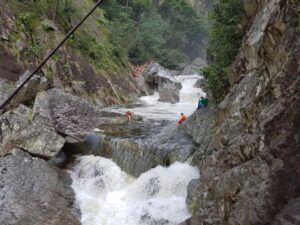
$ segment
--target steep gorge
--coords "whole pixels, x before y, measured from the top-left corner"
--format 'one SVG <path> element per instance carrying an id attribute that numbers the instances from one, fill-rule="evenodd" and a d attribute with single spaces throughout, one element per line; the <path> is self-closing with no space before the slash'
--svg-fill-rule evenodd
<path id="1" fill-rule="evenodd" d="M 0 223 L 5 225 L 18 224 L 22 225 L 43 224 L 78 224 L 82 215 L 76 206 L 69 175 L 57 166 L 71 168 L 74 162 L 74 155 L 99 155 L 112 159 L 126 172 L 137 177 L 144 172 L 148 172 L 141 177 L 150 184 L 145 185 L 139 180 L 131 186 L 128 178 L 110 161 L 92 156 L 84 157 L 75 167 L 73 174 L 75 189 L 82 199 L 86 197 L 85 192 L 94 196 L 91 202 L 101 208 L 101 216 L 105 216 L 106 205 L 102 205 L 102 189 L 106 190 L 106 181 L 114 190 L 116 182 L 123 181 L 116 186 L 129 186 L 119 190 L 133 198 L 126 199 L 140 215 L 133 221 L 138 224 L 169 224 L 175 215 L 167 215 L 168 220 L 149 216 L 146 211 L 154 205 L 160 206 L 154 209 L 155 214 L 160 214 L 160 207 L 168 209 L 168 204 L 150 201 L 146 208 L 139 212 L 135 195 L 153 197 L 162 190 L 186 194 L 185 186 L 189 178 L 196 178 L 195 170 L 175 162 L 190 159 L 200 172 L 200 177 L 189 184 L 187 202 L 193 217 L 182 224 L 204 225 L 233 224 L 272 224 L 277 225 L 298 224 L 300 187 L 299 178 L 300 140 L 300 82 L 299 78 L 300 68 L 300 5 L 298 0 L 268 0 L 260 1 L 244 0 L 244 26 L 247 32 L 229 74 L 230 87 L 229 92 L 221 103 L 211 102 L 208 108 L 194 112 L 180 129 L 169 121 L 141 120 L 138 116 L 129 124 L 121 114 L 112 112 L 111 108 L 104 110 L 103 106 L 128 102 L 142 93 L 126 67 L 119 65 L 117 71 L 101 71 L 79 51 L 71 46 L 64 47 L 54 59 L 49 62 L 43 71 L 47 81 L 38 75 L 17 99 L 11 110 L 1 115 L 0 122 Z M 3 20 L 0 29 L 0 75 L 1 99 L 10 91 L 21 73 L 32 68 L 40 59 L 28 54 L 27 44 L 30 40 L 30 34 L 16 32 L 19 28 L 17 16 L 4 0 L 0 16 Z M 63 33 L 50 25 L 54 30 L 45 32 L 38 26 L 45 44 L 61 37 Z M 96 212 L 86 204 L 85 212 L 88 216 L 81 219 L 91 223 L 97 223 Z M 117 212 L 119 221 L 124 221 L 125 215 L 114 209 L 109 220 L 112 224 L 116 223 L 113 217 Z M 186 209 L 168 199 L 176 211 L 176 204 L 187 219 Z M 81 7 L 86 7 L 86 1 L 76 1 Z M 101 134 L 90 134 L 96 126 Z M 115 202 L 106 201 L 107 206 L 115 207 Z M 91 22 L 89 29 L 93 29 L 97 25 Z M 138 192 L 131 187 L 141 186 Z M 163 171 L 172 171 L 172 177 Z M 159 184 L 167 184 L 168 190 Z M 169 168 L 156 167 L 158 164 Z M 98 11 L 95 16 L 102 16 Z M 174 191 L 170 184 L 175 184 Z"/>
<path id="2" fill-rule="evenodd" d="M 300 107 L 299 81 L 300 63 L 300 23 L 300 6 L 299 1 L 282 1 L 271 0 L 267 1 L 244 1 L 244 8 L 247 18 L 247 31 L 229 77 L 231 85 L 230 91 L 225 98 L 217 107 L 214 118 L 203 112 L 196 112 L 189 120 L 186 125 L 186 130 L 200 146 L 193 158 L 193 163 L 200 168 L 200 179 L 190 183 L 188 203 L 195 216 L 187 224 L 294 224 L 298 223 L 299 209 L 295 203 L 275 219 L 275 215 L 279 213 L 288 202 L 300 195 L 299 171 L 300 149 L 299 135 Z"/>

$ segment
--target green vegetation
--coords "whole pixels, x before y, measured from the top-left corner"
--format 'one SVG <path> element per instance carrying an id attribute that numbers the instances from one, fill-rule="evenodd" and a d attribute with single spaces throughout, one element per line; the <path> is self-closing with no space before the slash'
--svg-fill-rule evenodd
<path id="1" fill-rule="evenodd" d="M 68 43 L 71 46 L 76 49 L 101 71 L 117 74 L 119 68 L 129 68 L 130 63 L 138 64 L 142 64 L 149 61 L 157 61 L 164 66 L 174 69 L 178 67 L 180 64 L 196 57 L 205 42 L 207 28 L 204 16 L 194 10 L 192 6 L 185 0 L 103 0 L 100 5 L 99 8 L 85 24 L 80 28 Z M 19 25 L 22 30 L 30 40 L 32 48 L 30 53 L 38 57 L 49 45 L 54 38 L 51 38 L 49 33 L 53 31 L 46 21 L 54 21 L 59 30 L 66 32 L 91 8 L 95 0 L 41 0 L 27 1 L 13 0 L 9 2 L 18 16 Z"/>
<path id="2" fill-rule="evenodd" d="M 186 62 L 189 58 L 193 58 L 197 56 L 205 41 L 206 33 L 206 27 L 205 18 L 198 13 L 184 0 L 166 0 L 162 1 L 140 0 L 124 1 L 126 0 L 103 0 L 101 7 L 104 11 L 104 16 L 109 22 L 109 28 L 112 33 L 112 38 L 117 48 L 115 51 L 120 55 L 128 55 L 130 61 L 136 64 L 141 64 L 153 60 L 157 61 L 164 66 L 170 68 L 175 68 L 181 63 Z"/>
<path id="3" fill-rule="evenodd" d="M 213 11 L 210 16 L 212 25 L 210 29 L 210 36 L 208 50 L 208 55 L 210 59 L 211 64 L 202 71 L 205 77 L 207 78 L 209 87 L 212 91 L 215 98 L 220 100 L 224 97 L 228 90 L 229 86 L 228 74 L 229 68 L 237 54 L 239 48 L 241 44 L 242 38 L 244 34 L 240 27 L 243 13 L 243 1 L 237 0 L 220 0 L 215 6 Z"/>

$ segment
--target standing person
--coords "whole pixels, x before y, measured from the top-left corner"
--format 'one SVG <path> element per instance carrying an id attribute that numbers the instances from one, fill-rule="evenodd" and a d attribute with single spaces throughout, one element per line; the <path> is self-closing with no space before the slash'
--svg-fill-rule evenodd
<path id="1" fill-rule="evenodd" d="M 182 112 L 179 120 L 178 123 L 180 125 L 182 125 L 182 124 L 187 118 Z"/>
<path id="2" fill-rule="evenodd" d="M 129 111 L 126 111 L 125 113 L 125 117 L 129 120 L 127 121 L 131 121 L 132 119 L 132 117 L 133 113 Z"/>

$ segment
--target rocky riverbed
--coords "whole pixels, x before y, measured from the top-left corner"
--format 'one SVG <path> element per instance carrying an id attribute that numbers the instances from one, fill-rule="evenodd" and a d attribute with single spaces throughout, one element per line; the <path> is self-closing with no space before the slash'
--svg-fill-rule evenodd
<path id="1" fill-rule="evenodd" d="M 124 224 L 205 225 L 251 225 L 264 224 L 283 225 L 299 223 L 299 195 L 300 126 L 299 39 L 299 2 L 295 0 L 287 1 L 268 0 L 262 1 L 244 1 L 244 6 L 246 21 L 243 25 L 247 32 L 230 74 L 230 91 L 220 104 L 211 100 L 207 108 L 196 111 L 198 93 L 202 80 L 195 85 L 195 77 L 187 75 L 183 77 L 152 63 L 135 82 L 128 76 L 124 82 L 133 88 L 133 93 L 122 84 L 118 89 L 113 88 L 120 82 L 111 83 L 108 79 L 97 77 L 94 70 L 72 52 L 63 49 L 60 54 L 73 69 L 69 75 L 75 80 L 69 84 L 59 76 L 62 67 L 54 62 L 47 66 L 59 72 L 53 77 L 38 75 L 26 85 L 19 96 L 1 113 L 0 122 L 0 224 L 7 225 L 76 224 Z M 29 68 L 20 66 L 7 49 L 0 47 L 1 55 L 9 60 L 7 66 L 11 79 L 1 75 L 0 86 L 0 100 L 4 99 L 26 76 L 15 75 Z M 0 14 L 6 20 L 0 30 L 2 39 L 16 27 L 15 20 L 8 10 Z M 151 94 L 132 104 L 110 107 L 103 107 L 107 102 L 116 103 L 124 97 L 136 96 L 141 93 Z M 99 91 L 100 86 L 96 86 L 97 97 L 88 94 L 88 87 L 82 84 L 90 85 L 94 82 L 107 84 L 106 92 Z M 183 126 L 178 126 L 175 121 L 181 111 L 190 116 Z M 184 69 L 186 74 L 205 63 L 197 59 L 193 65 Z M 128 110 L 134 111 L 134 118 L 129 122 L 122 114 Z M 90 76 L 81 77 L 81 71 L 90 71 Z M 187 89 L 184 82 L 188 80 L 192 81 Z M 74 66 L 75 59 L 80 61 L 80 65 Z M 4 67 L 1 59 L 0 63 L 2 72 Z"/>
<path id="2" fill-rule="evenodd" d="M 78 199 L 83 197 L 79 193 L 87 190 L 75 188 L 78 203 L 75 204 L 74 193 L 71 188 L 70 176 L 64 169 L 72 170 L 73 164 L 77 164 L 77 157 L 85 155 L 94 155 L 97 163 L 99 156 L 111 159 L 110 164 L 116 163 L 115 167 L 119 167 L 124 173 L 137 178 L 150 171 L 160 171 L 168 176 L 174 176 L 170 181 L 182 186 L 178 196 L 173 192 L 169 183 L 167 187 L 165 178 L 154 175 L 150 175 L 149 181 L 141 181 L 150 190 L 158 188 L 157 193 L 147 200 L 145 204 L 156 201 L 158 205 L 136 218 L 139 223 L 151 224 L 157 221 L 175 225 L 190 216 L 185 205 L 186 190 L 189 181 L 198 177 L 197 169 L 184 163 L 194 154 L 197 144 L 176 124 L 177 117 L 168 115 L 166 106 L 171 105 L 183 110 L 186 105 L 174 104 L 172 99 L 168 99 L 169 103 L 162 103 L 153 95 L 154 106 L 144 101 L 130 107 L 135 113 L 132 121 L 128 121 L 122 113 L 129 108 L 124 107 L 114 108 L 101 108 L 88 101 L 57 88 L 47 88 L 50 86 L 40 86 L 40 78 L 24 87 L 22 98 L 17 98 L 5 111 L 0 119 L 1 143 L 0 147 L 2 175 L 3 184 L 0 192 L 3 196 L 1 203 L 1 216 L 3 224 L 18 224 L 22 221 L 27 221 L 21 224 L 39 224 L 52 221 L 56 224 L 78 224 L 80 220 L 85 221 L 85 210 L 81 203 L 88 199 Z M 183 78 L 192 82 L 182 83 L 181 79 L 176 79 L 172 73 L 155 64 L 148 67 L 144 74 L 144 78 L 148 77 L 145 86 L 151 87 L 153 81 L 159 81 L 152 87 L 154 92 L 159 92 L 161 84 L 175 85 L 178 91 L 182 89 L 185 97 L 190 94 L 183 90 L 189 90 L 192 95 L 189 106 L 194 108 L 198 97 L 196 93 L 197 88 L 192 88 L 198 77 L 194 76 Z M 171 202 L 178 198 L 178 207 L 171 210 L 161 209 L 170 215 L 156 217 L 151 210 L 159 210 L 161 200 L 156 199 L 164 196 L 167 192 Z M 172 173 L 172 169 L 165 168 L 177 163 L 173 169 L 183 173 L 179 181 Z M 172 220 L 172 211 L 181 209 L 184 213 L 178 219 Z M 147 106 L 154 109 L 150 117 L 138 113 L 147 110 Z M 39 207 L 49 210 L 49 217 L 41 217 L 43 211 L 35 211 Z M 18 197 L 10 197 L 25 184 Z M 12 184 L 14 177 L 21 176 L 20 183 Z M 56 199 L 59 203 L 52 207 L 56 194 L 61 197 Z M 98 172 L 93 179 L 100 179 L 102 172 Z M 14 208 L 14 201 L 25 202 Z M 159 117 L 160 114 L 168 116 L 167 120 Z M 11 171 L 15 165 L 19 165 L 18 170 Z M 16 186 L 7 193 L 8 188 L 14 184 Z M 75 179 L 82 180 L 80 172 Z M 38 181 L 45 172 L 42 183 Z M 61 217 L 53 216 L 59 212 Z M 184 176 L 184 167 L 188 172 Z M 195 171 L 192 176 L 188 171 Z M 33 210 L 32 215 L 26 212 Z M 13 90 L 13 84 L 8 91 Z M 31 106 L 26 104 L 30 100 Z M 161 104 L 159 108 L 154 104 Z M 77 171 L 81 170 L 79 164 Z M 95 167 L 101 166 L 96 163 Z M 149 75 L 155 77 L 150 79 Z M 12 210 L 13 214 L 8 213 Z M 188 113 L 193 110 L 189 109 Z"/>

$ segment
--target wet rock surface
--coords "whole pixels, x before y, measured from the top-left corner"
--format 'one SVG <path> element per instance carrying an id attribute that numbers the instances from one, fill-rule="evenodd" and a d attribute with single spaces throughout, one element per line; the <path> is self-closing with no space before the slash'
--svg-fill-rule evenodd
<path id="1" fill-rule="evenodd" d="M 74 206 L 74 194 L 71 188 L 71 179 L 67 173 L 63 171 L 51 166 L 46 162 L 41 159 L 23 156 L 17 155 L 0 158 L 0 224 L 5 225 L 37 225 L 48 224 L 59 225 L 63 224 L 68 225 L 80 225 L 80 215 L 78 211 Z"/>
<path id="2" fill-rule="evenodd" d="M 100 151 L 100 155 L 109 158 L 116 162 L 124 171 L 134 176 L 138 176 L 142 173 L 158 165 L 168 166 L 177 161 L 184 162 L 195 152 L 195 146 L 193 141 L 179 130 L 177 124 L 171 124 L 167 121 L 155 121 L 149 120 L 141 122 L 131 121 L 121 126 L 99 127 L 101 129 L 105 130 L 105 134 L 102 136 L 104 141 Z"/>
<path id="3" fill-rule="evenodd" d="M 148 65 L 143 74 L 144 79 L 147 84 L 153 89 L 157 89 L 163 84 L 168 84 L 172 85 L 177 88 L 176 89 L 180 90 L 182 87 L 181 82 L 175 79 L 174 76 L 171 71 L 168 70 L 162 67 L 158 64 L 157 63 L 153 63 L 153 64 Z"/>
<path id="4" fill-rule="evenodd" d="M 83 140 L 88 134 L 92 132 L 95 127 L 102 124 L 121 124 L 126 123 L 126 119 L 122 115 L 115 113 L 106 112 L 102 111 L 94 105 L 89 102 L 85 100 L 67 93 L 59 89 L 52 89 L 45 92 L 42 92 L 37 95 L 33 108 L 34 113 L 48 119 L 53 127 L 55 127 L 56 131 L 67 136 L 78 138 L 79 140 Z"/>
<path id="5" fill-rule="evenodd" d="M 300 152 L 299 131 L 300 111 L 299 73 L 300 69 L 299 58 L 300 53 L 299 30 L 299 22 L 300 6 L 298 1 L 277 1 L 261 1 L 258 6 L 254 1 L 245 1 L 245 9 L 250 23 L 248 32 L 244 40 L 234 66 L 234 71 L 230 77 L 232 86 L 230 92 L 219 106 L 214 118 L 206 125 L 207 114 L 195 113 L 191 122 L 187 121 L 187 133 L 193 136 L 195 141 L 200 145 L 193 157 L 193 164 L 198 166 L 201 172 L 200 179 L 195 181 L 190 185 L 187 201 L 190 208 L 193 213 L 193 217 L 187 224 L 197 225 L 202 224 L 227 224 L 242 225 L 271 224 L 275 217 L 291 199 L 300 196 L 299 168 Z M 202 129 L 202 124 L 210 129 L 210 134 Z M 203 135 L 207 135 L 211 138 L 198 138 Z M 291 223 L 287 219 L 286 224 Z"/>
<path id="6" fill-rule="evenodd" d="M 57 134 L 54 128 L 48 125 L 46 120 L 42 117 L 38 116 L 34 116 L 32 110 L 23 105 L 19 105 L 19 107 L 14 110 L 7 112 L 0 117 L 0 157 L 9 154 L 13 148 L 19 148 L 24 150 L 34 155 L 37 155 L 42 157 L 49 158 L 57 154 L 64 144 L 65 141 L 64 138 Z"/>
<path id="7" fill-rule="evenodd" d="M 164 85 L 160 85 L 158 89 L 159 95 L 159 101 L 163 102 L 178 103 L 180 100 L 180 93 L 178 89 L 177 89 L 175 85 L 170 84 L 166 84 Z"/>

